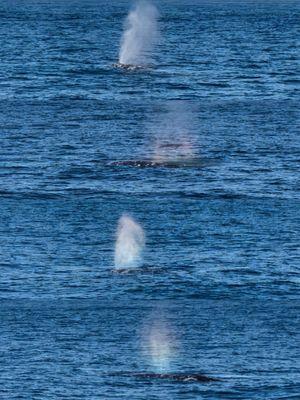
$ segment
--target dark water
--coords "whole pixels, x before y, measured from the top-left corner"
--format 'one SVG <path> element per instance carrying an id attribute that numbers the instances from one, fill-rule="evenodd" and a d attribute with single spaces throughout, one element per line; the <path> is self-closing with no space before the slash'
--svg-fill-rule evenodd
<path id="1" fill-rule="evenodd" d="M 0 399 L 244 399 L 300 399 L 299 234 L 300 211 L 299 180 L 300 145 L 299 138 L 299 81 L 298 68 L 299 3 L 295 1 L 165 1 L 159 2 L 161 39 L 154 53 L 154 67 L 129 73 L 111 66 L 117 61 L 123 22 L 131 3 L 121 1 L 3 0 L 0 5 L 0 262 L 1 269 L 0 335 Z M 143 268 L 131 273 L 114 273 L 113 257 L 116 223 L 123 212 L 130 212 L 144 227 L 147 237 Z M 118 165 L 119 161 L 151 158 L 158 137 L 176 138 L 182 131 L 191 142 L 196 162 L 186 166 L 164 166 L 139 168 L 134 165 Z M 158 380 L 130 374 L 146 372 L 201 372 L 221 380 L 207 383 Z M 151 336 L 165 331 L 163 357 L 151 353 Z"/>

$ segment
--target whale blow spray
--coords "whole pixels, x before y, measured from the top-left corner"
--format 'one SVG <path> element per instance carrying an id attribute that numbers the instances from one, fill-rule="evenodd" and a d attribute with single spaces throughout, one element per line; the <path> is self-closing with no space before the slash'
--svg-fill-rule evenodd
<path id="1" fill-rule="evenodd" d="M 141 334 L 141 344 L 143 352 L 152 367 L 156 373 L 165 373 L 170 372 L 171 365 L 177 357 L 178 347 L 178 341 L 174 334 L 174 329 L 169 322 L 161 312 L 161 310 L 156 310 L 145 322 Z"/>
<path id="2" fill-rule="evenodd" d="M 129 14 L 125 23 L 125 30 L 121 42 L 121 47 L 119 57 L 119 63 L 122 65 L 129 65 L 140 66 L 148 64 L 151 62 L 150 56 L 150 52 L 158 37 L 158 25 L 157 21 L 158 17 L 158 12 L 155 6 L 147 2 L 142 1 L 136 5 L 136 6 Z"/>
<path id="3" fill-rule="evenodd" d="M 168 163 L 177 162 L 182 164 L 191 162 L 198 157 L 198 147 L 196 141 L 196 137 L 192 134 L 194 121 L 193 123 L 194 116 L 192 107 L 188 107 L 184 102 L 176 102 L 169 106 L 165 116 L 159 126 L 155 120 L 154 128 L 156 132 L 154 135 L 154 144 L 152 144 L 152 161 L 156 163 Z"/>
<path id="4" fill-rule="evenodd" d="M 131 217 L 125 214 L 123 214 L 118 223 L 117 232 L 117 237 L 115 247 L 115 267 L 118 269 L 135 268 L 139 267 L 142 261 L 142 252 L 145 245 L 145 235 L 143 230 L 141 226 Z"/>
<path id="5" fill-rule="evenodd" d="M 170 360 L 172 353 L 172 349 L 170 337 L 170 334 L 166 326 L 162 322 L 158 322 L 150 329 L 149 342 L 150 352 L 152 363 L 156 370 L 160 372 L 168 371 L 170 367 Z"/>

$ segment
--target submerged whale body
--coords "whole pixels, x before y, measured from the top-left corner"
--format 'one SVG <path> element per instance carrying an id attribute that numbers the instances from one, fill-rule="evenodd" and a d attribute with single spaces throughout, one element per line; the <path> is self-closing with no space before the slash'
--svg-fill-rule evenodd
<path id="1" fill-rule="evenodd" d="M 119 268 L 114 270 L 113 273 L 116 274 L 122 275 L 129 274 L 135 274 L 139 273 L 146 274 L 158 274 L 164 272 L 164 268 L 163 267 L 147 265 L 142 265 L 142 266 L 134 268 Z"/>
<path id="2" fill-rule="evenodd" d="M 195 167 L 202 167 L 207 166 L 211 164 L 211 160 L 208 160 L 196 158 L 190 158 L 192 159 L 187 159 L 161 160 L 157 161 L 151 160 L 133 160 L 115 161 L 110 163 L 109 165 L 114 166 L 124 166 L 142 168 L 153 167 L 151 168 L 164 167 L 170 168 Z"/>
<path id="3" fill-rule="evenodd" d="M 178 381 L 183 382 L 207 382 L 218 381 L 218 379 L 206 376 L 201 374 L 195 373 L 188 374 L 184 373 L 138 373 L 140 374 L 135 374 L 135 376 L 140 378 L 157 379 L 162 379 Z"/>
<path id="4" fill-rule="evenodd" d="M 142 65 L 129 64 L 119 63 L 121 62 L 114 64 L 114 67 L 126 70 L 131 71 L 142 69 L 145 69 L 146 67 Z"/>
<path id="5" fill-rule="evenodd" d="M 175 381 L 180 382 L 203 382 L 201 383 L 215 382 L 219 381 L 219 379 L 198 373 L 159 373 L 147 372 L 135 373 L 133 372 L 129 373 L 123 372 L 125 373 L 118 373 L 114 375 L 129 376 L 130 376 L 142 379 L 158 379 Z"/>

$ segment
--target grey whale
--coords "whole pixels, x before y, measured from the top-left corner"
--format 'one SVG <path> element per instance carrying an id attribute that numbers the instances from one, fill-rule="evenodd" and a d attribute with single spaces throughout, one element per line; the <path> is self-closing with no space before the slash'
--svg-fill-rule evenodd
<path id="1" fill-rule="evenodd" d="M 139 378 L 154 379 L 162 379 L 178 381 L 183 382 L 207 382 L 218 381 L 218 379 L 197 373 L 190 373 L 192 374 L 184 373 L 140 373 L 134 375 Z"/>
<path id="2" fill-rule="evenodd" d="M 141 168 L 157 168 L 161 167 L 172 168 L 188 168 L 197 167 L 199 168 L 209 166 L 214 164 L 215 160 L 210 159 L 198 158 L 193 158 L 189 159 L 180 159 L 157 161 L 144 159 L 140 160 L 131 160 L 113 161 L 108 164 L 110 166 L 123 166 Z"/>
<path id="3" fill-rule="evenodd" d="M 179 382 L 202 382 L 200 383 L 217 382 L 221 380 L 219 379 L 202 374 L 198 373 L 165 373 L 143 372 L 122 372 L 116 373 L 111 375 L 118 376 L 133 377 L 141 379 L 154 379 L 169 380 Z"/>
<path id="4" fill-rule="evenodd" d="M 124 69 L 125 70 L 132 71 L 136 70 L 145 69 L 146 67 L 142 65 L 127 64 L 121 63 L 115 63 L 113 66 L 116 68 Z"/>

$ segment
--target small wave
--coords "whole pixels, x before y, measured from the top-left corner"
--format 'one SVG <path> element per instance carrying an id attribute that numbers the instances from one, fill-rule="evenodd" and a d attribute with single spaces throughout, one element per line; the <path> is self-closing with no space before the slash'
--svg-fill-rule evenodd
<path id="1" fill-rule="evenodd" d="M 108 73 L 109 72 L 107 69 L 103 68 L 84 68 L 80 69 L 70 69 L 66 70 L 66 73 L 70 75 L 103 75 Z"/>
<path id="2" fill-rule="evenodd" d="M 282 82 L 286 84 L 298 85 L 300 84 L 300 80 L 298 79 L 287 79 Z"/>
<path id="3" fill-rule="evenodd" d="M 39 200 L 56 199 L 61 199 L 63 196 L 62 195 L 57 193 L 29 192 L 22 192 L 4 191 L 0 191 L 0 197 L 6 198 L 19 199 L 35 199 Z"/>
<path id="4" fill-rule="evenodd" d="M 186 84 L 174 83 L 168 83 L 164 84 L 164 86 L 167 90 L 168 89 L 180 91 L 194 91 L 196 90 Z"/>
<path id="5" fill-rule="evenodd" d="M 229 84 L 225 82 L 199 82 L 197 83 L 201 86 L 213 87 L 222 88 L 226 88 L 230 87 L 230 84 Z"/>

